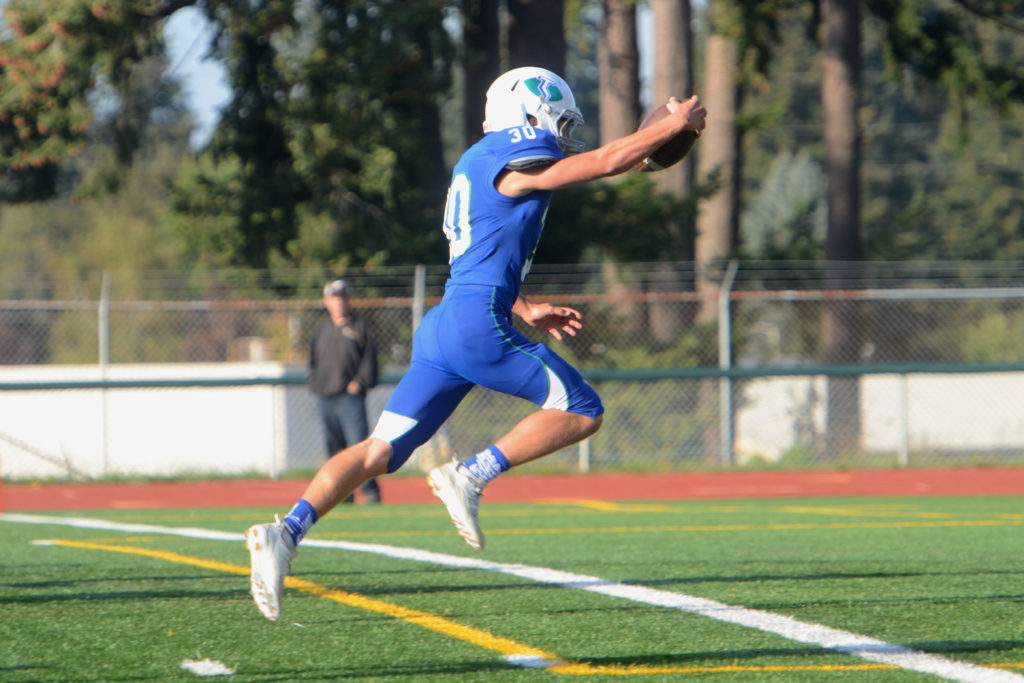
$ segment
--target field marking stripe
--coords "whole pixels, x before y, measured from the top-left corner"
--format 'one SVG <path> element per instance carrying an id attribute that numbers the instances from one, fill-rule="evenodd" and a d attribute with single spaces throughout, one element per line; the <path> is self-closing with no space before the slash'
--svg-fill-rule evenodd
<path id="1" fill-rule="evenodd" d="M 505 564 L 473 558 L 448 555 L 424 550 L 383 545 L 306 538 L 303 546 L 341 549 L 446 566 L 493 571 L 551 585 L 583 590 L 651 605 L 675 609 L 779 635 L 794 641 L 807 643 L 874 662 L 932 674 L 966 683 L 1023 683 L 1024 677 L 1014 673 L 962 662 L 891 644 L 869 637 L 759 610 L 733 606 L 700 597 L 614 582 L 595 577 L 528 565 Z M 2 513 L 0 520 L 73 526 L 81 528 L 114 529 L 138 533 L 155 533 L 204 539 L 239 541 L 242 535 L 195 528 L 180 528 L 110 522 L 102 520 Z"/>
<path id="2" fill-rule="evenodd" d="M 308 539 L 303 544 L 375 553 L 400 559 L 409 559 L 456 567 L 484 569 L 528 579 L 536 582 L 583 590 L 651 605 L 675 609 L 779 635 L 788 639 L 811 644 L 871 661 L 936 675 L 968 683 L 1024 682 L 1024 676 L 958 661 L 910 649 L 861 635 L 758 610 L 733 606 L 700 597 L 614 582 L 599 578 L 540 567 L 504 564 L 471 558 L 444 555 L 429 551 L 380 545 Z"/>
<path id="3" fill-rule="evenodd" d="M 289 576 L 284 580 L 287 586 L 318 597 L 361 609 L 381 613 L 458 639 L 483 648 L 499 652 L 510 664 L 530 668 L 545 668 L 561 674 L 576 675 L 641 675 L 713 673 L 810 671 L 858 671 L 888 669 L 897 669 L 894 665 L 876 664 L 831 664 L 796 666 L 778 665 L 756 666 L 681 666 L 595 665 L 567 660 L 533 647 L 429 613 L 366 597 L 360 594 L 337 590 L 310 581 Z M 38 544 L 97 550 L 136 555 L 244 576 L 249 574 L 249 567 L 162 550 L 67 539 L 50 539 L 33 542 Z"/>
<path id="4" fill-rule="evenodd" d="M 531 529 L 497 529 L 487 531 L 492 535 L 506 533 L 601 533 L 616 532 L 631 533 L 643 531 L 653 532 L 676 531 L 734 531 L 851 529 L 958 528 L 992 527 L 1011 526 L 1024 526 L 1024 519 L 987 519 L 983 520 L 902 521 L 807 523 L 799 522 L 767 524 L 731 524 L 634 526 L 549 528 Z"/>
<path id="5" fill-rule="evenodd" d="M 565 660 L 536 648 L 426 612 L 367 597 L 363 595 L 334 589 L 303 579 L 287 576 L 284 585 L 308 594 L 364 610 L 376 612 L 420 626 L 499 653 L 508 657 L 529 659 L 544 663 L 545 667 L 566 664 Z M 223 572 L 245 576 L 249 575 L 250 567 L 162 550 L 65 539 L 53 539 L 37 542 L 42 544 L 136 555 Z M 241 541 L 244 536 L 236 534 L 232 540 Z"/>
<path id="6" fill-rule="evenodd" d="M 530 535 L 617 533 L 667 532 L 749 531 L 780 531 L 872 529 L 953 528 L 997 527 L 1006 526 L 1024 526 L 1024 519 L 983 520 L 872 522 L 797 523 L 759 524 L 678 525 L 529 528 L 518 529 L 514 528 L 488 530 L 488 535 Z M 334 534 L 351 538 L 367 536 L 382 537 L 396 537 L 422 535 L 449 534 L 450 530 L 418 530 L 414 531 L 383 532 L 375 531 Z"/>

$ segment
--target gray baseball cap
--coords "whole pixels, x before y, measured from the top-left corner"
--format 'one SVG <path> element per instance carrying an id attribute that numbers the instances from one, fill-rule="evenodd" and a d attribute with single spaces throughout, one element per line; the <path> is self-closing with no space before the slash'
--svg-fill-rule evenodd
<path id="1" fill-rule="evenodd" d="M 324 297 L 350 295 L 350 290 L 349 286 L 343 279 L 337 279 L 327 283 L 324 288 Z"/>

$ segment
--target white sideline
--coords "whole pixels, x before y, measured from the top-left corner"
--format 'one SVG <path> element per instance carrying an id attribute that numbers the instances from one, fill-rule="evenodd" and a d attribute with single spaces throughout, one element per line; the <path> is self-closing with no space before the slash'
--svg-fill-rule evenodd
<path id="1" fill-rule="evenodd" d="M 700 597 L 609 581 L 601 578 L 534 566 L 500 563 L 473 558 L 449 555 L 411 548 L 365 543 L 307 539 L 302 546 L 348 550 L 445 566 L 498 572 L 542 583 L 592 592 L 645 604 L 675 609 L 779 635 L 790 640 L 811 644 L 878 663 L 930 674 L 965 683 L 997 683 L 1024 682 L 1024 677 L 1013 672 L 983 667 L 917 651 L 865 636 L 759 610 L 733 606 Z M 7 513 L 1 513 L 0 521 L 39 524 L 47 524 L 135 533 L 162 534 L 211 540 L 241 542 L 243 534 L 195 528 L 122 523 L 96 519 Z"/>

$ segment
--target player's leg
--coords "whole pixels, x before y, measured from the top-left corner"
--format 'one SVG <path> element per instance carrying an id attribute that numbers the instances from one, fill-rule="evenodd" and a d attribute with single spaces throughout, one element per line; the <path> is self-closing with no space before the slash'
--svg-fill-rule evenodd
<path id="1" fill-rule="evenodd" d="M 464 342 L 449 349 L 446 357 L 451 367 L 476 384 L 532 401 L 542 409 L 527 417 L 489 447 L 463 463 L 450 463 L 432 470 L 428 478 L 437 495 L 443 500 L 459 532 L 471 547 L 479 549 L 485 545 L 477 514 L 479 497 L 487 483 L 508 469 L 551 453 L 593 434 L 600 427 L 603 408 L 597 395 L 573 367 L 543 344 L 532 342 L 512 327 L 505 313 L 489 308 L 493 303 L 460 306 L 458 317 L 446 321 Z M 475 311 L 482 311 L 484 315 L 472 316 Z"/>
<path id="2" fill-rule="evenodd" d="M 427 441 L 447 418 L 472 387 L 470 383 L 431 364 L 416 360 L 395 388 L 371 435 L 359 443 L 338 453 L 322 466 L 308 486 L 302 497 L 284 521 L 292 530 L 293 539 L 297 545 L 312 525 L 353 491 L 371 478 L 395 471 L 405 463 L 416 448 Z"/>
<path id="3" fill-rule="evenodd" d="M 557 409 L 548 409 L 534 412 L 515 425 L 508 433 L 496 440 L 494 445 L 503 453 L 511 468 L 539 458 L 576 443 L 594 434 L 600 427 L 602 420 L 602 414 L 594 417 L 569 412 Z"/>
<path id="4" fill-rule="evenodd" d="M 415 448 L 430 438 L 472 386 L 464 380 L 415 361 L 410 370 L 401 380 L 371 436 L 334 455 L 318 471 L 299 500 L 285 518 L 272 523 L 255 525 L 246 532 L 251 562 L 251 592 L 260 612 L 270 620 L 279 618 L 284 579 L 288 574 L 298 545 L 312 526 L 358 487 L 371 478 L 395 471 L 410 457 Z"/>
<path id="5" fill-rule="evenodd" d="M 540 405 L 541 409 L 523 419 L 490 446 L 463 463 L 453 462 L 431 470 L 428 479 L 435 493 L 445 504 L 451 518 L 460 534 L 472 548 L 482 549 L 485 541 L 478 519 L 479 499 L 485 486 L 500 474 L 510 468 L 544 456 L 584 439 L 598 430 L 602 420 L 603 408 L 596 394 L 575 370 L 551 351 L 537 351 L 537 359 L 552 354 L 543 364 L 546 378 L 542 380 L 536 374 L 518 387 L 512 387 L 503 380 L 491 387 L 526 398 Z M 517 363 L 520 371 L 505 377 L 530 378 L 529 366 L 534 360 Z M 562 407 L 543 407 L 554 403 Z"/>
<path id="6" fill-rule="evenodd" d="M 600 426 L 604 409 L 598 396 L 576 369 L 543 343 L 531 341 L 497 316 L 501 322 L 495 326 L 501 340 L 502 356 L 495 362 L 476 364 L 469 378 L 482 386 L 523 398 L 537 404 L 541 409 L 525 418 L 506 434 L 495 441 L 491 448 L 501 462 L 501 471 L 542 457 L 591 436 Z M 473 471 L 473 459 L 466 464 Z"/>
<path id="7" fill-rule="evenodd" d="M 326 514 L 370 478 L 385 474 L 391 457 L 391 445 L 385 441 L 370 437 L 336 454 L 322 466 L 308 485 L 300 500 L 284 520 L 292 527 L 293 539 L 298 543 L 315 521 Z M 308 504 L 309 510 L 304 506 L 303 502 Z M 309 511 L 315 513 L 310 517 Z M 293 524 L 293 517 L 297 524 Z"/>
<path id="8" fill-rule="evenodd" d="M 414 362 L 395 389 L 372 434 L 358 443 L 337 453 L 322 466 L 308 485 L 300 500 L 284 520 L 291 532 L 292 540 L 297 545 L 315 522 L 370 478 L 396 471 L 406 462 L 416 448 L 432 436 L 473 385 L 460 378 L 426 363 Z"/>
<path id="9" fill-rule="evenodd" d="M 369 437 L 335 455 L 322 466 L 308 486 L 299 503 L 306 502 L 314 514 L 313 521 L 323 516 L 368 479 L 396 471 L 406 462 L 416 448 L 431 437 L 472 387 L 471 383 L 429 362 L 415 359 L 396 387 Z M 301 519 L 308 517 L 308 510 L 303 506 L 296 516 Z M 300 542 L 308 527 L 296 531 L 296 540 Z"/>
<path id="10" fill-rule="evenodd" d="M 319 469 L 300 499 L 283 520 L 275 515 L 275 522 L 254 525 L 246 531 L 246 545 L 250 553 L 251 568 L 250 581 L 251 594 L 260 612 L 270 620 L 278 620 L 285 576 L 290 573 L 292 560 L 297 553 L 297 545 L 316 521 L 348 496 L 370 477 L 385 473 L 391 454 L 390 444 L 378 439 L 368 438 L 335 454 Z"/>

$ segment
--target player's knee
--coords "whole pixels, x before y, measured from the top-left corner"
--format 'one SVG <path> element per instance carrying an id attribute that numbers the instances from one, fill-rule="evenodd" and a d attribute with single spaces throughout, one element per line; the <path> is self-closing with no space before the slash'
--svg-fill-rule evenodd
<path id="1" fill-rule="evenodd" d="M 582 419 L 581 429 L 582 433 L 582 438 L 587 438 L 597 432 L 603 421 L 603 414 L 599 414 L 593 417 L 587 416 L 580 416 Z"/>
<path id="2" fill-rule="evenodd" d="M 603 419 L 603 414 L 594 415 L 590 415 L 578 413 L 566 412 L 563 417 L 566 433 L 572 435 L 572 442 L 580 441 L 587 438 L 596 432 L 599 428 Z"/>
<path id="3" fill-rule="evenodd" d="M 363 465 L 366 471 L 374 475 L 381 475 L 388 473 L 388 465 L 390 461 L 392 453 L 392 447 L 388 442 L 378 438 L 372 437 L 367 439 L 368 445 L 364 453 Z"/>

